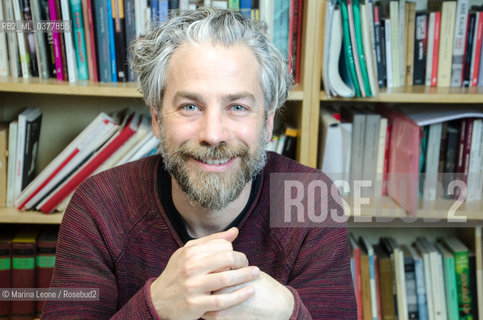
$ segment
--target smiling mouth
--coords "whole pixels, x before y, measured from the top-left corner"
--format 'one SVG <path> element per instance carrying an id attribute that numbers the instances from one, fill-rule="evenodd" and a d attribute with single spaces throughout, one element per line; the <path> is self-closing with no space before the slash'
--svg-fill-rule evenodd
<path id="1" fill-rule="evenodd" d="M 196 159 L 195 157 L 195 160 L 211 165 L 217 165 L 224 164 L 232 160 L 232 158 L 214 159 Z"/>

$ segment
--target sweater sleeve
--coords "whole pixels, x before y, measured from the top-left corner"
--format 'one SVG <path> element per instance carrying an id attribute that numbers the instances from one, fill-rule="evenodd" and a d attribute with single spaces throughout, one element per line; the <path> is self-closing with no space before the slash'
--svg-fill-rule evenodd
<path id="1" fill-rule="evenodd" d="M 115 257 L 106 243 L 102 230 L 102 226 L 95 222 L 94 214 L 88 212 L 95 212 L 100 209 L 94 206 L 94 200 L 90 200 L 88 196 L 76 192 L 64 215 L 58 238 L 55 267 L 51 287 L 64 288 L 99 288 L 98 300 L 94 301 L 83 300 L 69 301 L 46 301 L 42 313 L 42 319 L 156 319 L 156 315 L 149 298 L 149 287 L 152 279 L 148 280 L 144 286 L 124 305 L 119 305 L 117 280 L 115 274 Z"/>
<path id="2" fill-rule="evenodd" d="M 357 315 L 355 298 L 350 270 L 350 252 L 346 227 L 339 226 L 326 228 L 314 228 L 309 231 L 304 243 L 297 257 L 290 280 L 286 287 L 294 294 L 295 303 L 294 311 L 290 320 L 327 319 L 356 319 Z"/>

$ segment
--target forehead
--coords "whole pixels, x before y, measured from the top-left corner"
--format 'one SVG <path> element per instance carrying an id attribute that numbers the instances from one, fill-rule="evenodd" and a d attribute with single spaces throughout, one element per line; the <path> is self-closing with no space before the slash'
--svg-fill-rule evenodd
<path id="1" fill-rule="evenodd" d="M 180 90 L 201 91 L 206 90 L 211 93 L 222 90 L 224 94 L 229 93 L 236 93 L 226 91 L 247 91 L 251 92 L 255 95 L 262 93 L 259 74 L 260 69 L 258 61 L 250 48 L 243 44 L 236 44 L 229 46 L 207 43 L 186 43 L 177 48 L 174 52 L 168 65 L 166 91 Z"/>

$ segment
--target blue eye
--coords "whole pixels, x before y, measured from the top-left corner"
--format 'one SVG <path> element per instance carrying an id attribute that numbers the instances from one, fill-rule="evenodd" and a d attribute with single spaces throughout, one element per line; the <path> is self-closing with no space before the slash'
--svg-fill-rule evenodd
<path id="1" fill-rule="evenodd" d="M 245 111 L 246 109 L 246 108 L 240 105 L 233 105 L 232 104 L 231 109 L 234 111 L 238 112 Z"/>
<path id="2" fill-rule="evenodd" d="M 187 104 L 189 105 L 184 105 L 183 108 L 184 110 L 189 111 L 196 111 L 200 109 L 195 105 L 191 104 Z"/>

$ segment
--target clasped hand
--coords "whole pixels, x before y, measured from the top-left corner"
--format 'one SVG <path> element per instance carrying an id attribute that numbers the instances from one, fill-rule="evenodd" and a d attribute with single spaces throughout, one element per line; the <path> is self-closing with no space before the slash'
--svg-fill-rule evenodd
<path id="1" fill-rule="evenodd" d="M 284 319 L 289 319 L 293 309 L 293 297 L 290 291 L 267 274 L 263 273 L 255 266 L 249 266 L 245 254 L 233 250 L 232 242 L 238 236 L 238 229 L 233 228 L 229 230 L 187 242 L 185 246 L 177 250 L 171 257 L 164 271 L 150 286 L 150 295 L 155 309 L 161 319 L 191 320 L 201 318 L 208 320 L 215 319 Z"/>

